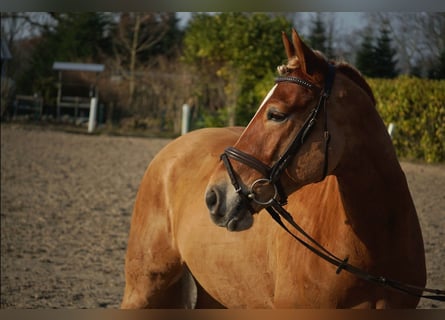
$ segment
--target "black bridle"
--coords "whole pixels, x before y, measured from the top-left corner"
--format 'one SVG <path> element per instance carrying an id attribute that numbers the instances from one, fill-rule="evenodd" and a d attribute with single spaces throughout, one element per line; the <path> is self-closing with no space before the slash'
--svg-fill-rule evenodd
<path id="1" fill-rule="evenodd" d="M 251 209 L 250 201 L 253 201 L 260 205 L 268 207 L 275 203 L 282 205 L 287 204 L 287 197 L 281 183 L 281 175 L 288 166 L 290 162 L 296 155 L 312 130 L 322 109 L 324 113 L 324 152 L 325 158 L 321 181 L 326 177 L 328 166 L 328 147 L 330 136 L 327 125 L 327 117 L 326 102 L 329 97 L 333 84 L 335 76 L 335 67 L 329 63 L 328 75 L 327 73 L 324 87 L 320 95 L 317 105 L 313 108 L 294 138 L 280 158 L 270 167 L 254 157 L 240 150 L 233 147 L 227 147 L 221 157 L 229 175 L 232 183 L 236 191 L 248 206 Z M 265 177 L 254 181 L 248 190 L 244 191 L 237 179 L 233 168 L 231 164 L 230 159 L 240 162 L 254 169 Z M 275 83 L 287 82 L 296 84 L 310 90 L 317 88 L 315 85 L 308 81 L 297 77 L 289 76 L 276 77 Z M 258 194 L 255 189 L 261 186 L 270 186 L 273 196 L 266 200 L 258 199 Z"/>
<path id="2" fill-rule="evenodd" d="M 328 130 L 326 103 L 330 95 L 335 76 L 335 66 L 329 64 L 324 86 L 316 106 L 311 112 L 294 138 L 281 157 L 270 167 L 254 157 L 234 147 L 227 147 L 221 157 L 235 190 L 251 213 L 256 213 L 251 204 L 252 201 L 264 207 L 275 221 L 288 233 L 302 245 L 320 257 L 337 267 L 336 273 L 339 274 L 343 269 L 362 279 L 418 297 L 441 301 L 445 301 L 445 291 L 443 290 L 425 288 L 402 283 L 382 276 L 376 276 L 369 273 L 348 263 L 348 257 L 341 259 L 330 252 L 303 230 L 293 219 L 290 213 L 282 207 L 287 204 L 287 196 L 281 184 L 281 175 L 298 152 L 313 128 L 323 107 L 324 125 L 323 131 L 324 143 L 324 153 L 325 157 L 321 181 L 326 177 L 328 166 L 328 147 L 330 139 L 330 134 Z M 253 182 L 247 191 L 243 190 L 231 163 L 230 159 L 240 162 L 254 169 L 264 176 Z M 276 77 L 275 83 L 287 82 L 297 84 L 312 91 L 317 86 L 306 80 L 291 76 Z M 270 188 L 272 196 L 263 200 L 255 190 L 262 187 Z M 291 232 L 283 222 L 280 217 L 284 218 L 290 225 L 308 240 L 307 242 Z M 429 292 L 435 295 L 423 295 L 422 292 Z"/>

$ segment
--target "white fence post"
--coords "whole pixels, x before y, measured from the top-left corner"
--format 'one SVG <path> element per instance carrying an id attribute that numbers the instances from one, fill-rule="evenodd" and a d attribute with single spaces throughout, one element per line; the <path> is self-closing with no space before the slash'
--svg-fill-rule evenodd
<path id="1" fill-rule="evenodd" d="M 91 97 L 90 109 L 89 118 L 88 129 L 88 133 L 92 133 L 94 131 L 95 127 L 97 107 L 97 100 L 99 100 L 95 97 L 93 97 L 92 99 Z"/>
<path id="2" fill-rule="evenodd" d="M 190 120 L 190 107 L 188 104 L 184 104 L 182 107 L 182 120 L 181 133 L 182 135 L 186 134 L 189 130 Z"/>
<path id="3" fill-rule="evenodd" d="M 387 129 L 390 136 L 392 138 L 395 127 L 395 124 L 391 122 L 388 126 L 388 129 Z"/>

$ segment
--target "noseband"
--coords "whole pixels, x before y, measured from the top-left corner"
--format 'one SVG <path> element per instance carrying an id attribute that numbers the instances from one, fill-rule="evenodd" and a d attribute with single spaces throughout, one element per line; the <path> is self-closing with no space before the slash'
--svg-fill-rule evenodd
<path id="1" fill-rule="evenodd" d="M 287 202 L 287 197 L 280 181 L 281 175 L 298 152 L 315 125 L 320 110 L 323 106 L 324 118 L 324 150 L 325 158 L 321 181 L 326 177 L 328 166 L 328 147 L 330 136 L 327 126 L 327 117 L 326 102 L 331 92 L 335 76 L 335 66 L 329 64 L 328 72 L 326 76 L 324 88 L 319 98 L 318 103 L 306 119 L 298 132 L 281 157 L 270 167 L 254 157 L 240 150 L 233 147 L 227 147 L 221 157 L 235 190 L 243 200 L 251 211 L 254 212 L 250 204 L 252 201 L 260 205 L 267 207 L 271 206 L 275 203 L 283 207 Z M 247 191 L 243 190 L 237 178 L 230 159 L 240 162 L 254 169 L 263 175 L 264 178 L 254 181 Z M 289 76 L 276 77 L 275 83 L 279 83 L 286 82 L 296 84 L 310 90 L 317 88 L 314 84 L 306 80 L 297 77 Z M 255 190 L 259 188 L 269 188 L 271 196 L 271 198 L 261 199 L 259 193 Z"/>

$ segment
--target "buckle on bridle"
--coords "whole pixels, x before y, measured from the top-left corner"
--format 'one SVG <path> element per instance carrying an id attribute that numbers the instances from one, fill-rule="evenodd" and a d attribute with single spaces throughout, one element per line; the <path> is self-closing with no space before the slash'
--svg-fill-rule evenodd
<path id="1" fill-rule="evenodd" d="M 275 183 L 274 183 L 270 180 L 266 178 L 261 178 L 256 180 L 251 184 L 249 193 L 247 196 L 249 199 L 260 205 L 264 206 L 268 206 L 272 204 L 275 200 L 277 200 L 278 193 L 278 189 Z M 271 189 L 273 194 L 270 198 L 265 198 L 268 200 L 264 200 L 257 197 L 259 197 L 266 192 L 259 189 L 270 188 L 268 187 L 273 187 L 273 189 Z M 267 189 L 266 191 L 267 194 Z"/>

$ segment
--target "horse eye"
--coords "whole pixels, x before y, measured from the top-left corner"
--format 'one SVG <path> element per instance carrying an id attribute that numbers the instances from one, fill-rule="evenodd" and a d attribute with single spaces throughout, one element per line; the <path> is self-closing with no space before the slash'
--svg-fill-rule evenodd
<path id="1" fill-rule="evenodd" d="M 282 122 L 286 120 L 287 119 L 287 115 L 284 113 L 280 112 L 276 110 L 269 110 L 267 114 L 267 119 L 273 121 L 278 122 Z"/>

